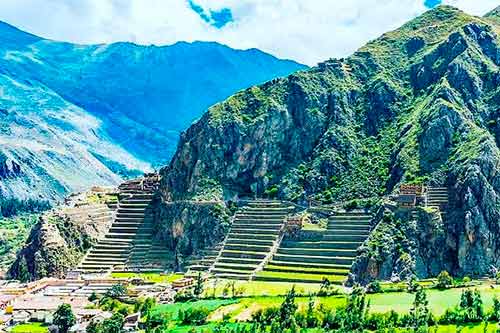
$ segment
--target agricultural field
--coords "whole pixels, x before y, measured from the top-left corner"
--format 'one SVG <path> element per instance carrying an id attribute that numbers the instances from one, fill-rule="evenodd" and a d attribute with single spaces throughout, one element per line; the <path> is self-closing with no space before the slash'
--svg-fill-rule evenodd
<path id="1" fill-rule="evenodd" d="M 251 326 L 257 312 L 272 308 L 278 309 L 286 303 L 287 293 L 292 285 L 288 283 L 257 281 L 237 281 L 219 280 L 215 290 L 215 298 L 207 299 L 214 296 L 214 289 L 209 286 L 214 282 L 210 280 L 204 284 L 204 299 L 165 305 L 158 305 L 151 310 L 154 315 L 168 318 L 168 329 L 164 332 L 174 332 L 178 333 L 191 332 L 194 328 L 196 332 L 211 332 L 221 329 L 221 325 L 229 332 Z M 477 291 L 481 296 L 484 313 L 491 313 L 495 298 L 500 298 L 500 286 L 487 282 L 475 281 L 477 285 L 465 288 L 453 288 L 441 290 L 431 288 L 425 289 L 429 312 L 436 318 L 442 317 L 446 310 L 458 307 L 461 302 L 464 290 Z M 297 313 L 306 313 L 312 301 L 315 309 L 324 309 L 320 311 L 335 311 L 346 307 L 349 303 L 350 296 L 340 289 L 334 289 L 339 295 L 323 296 L 314 296 L 322 287 L 318 284 L 304 284 L 295 285 L 296 296 L 293 300 L 297 307 Z M 414 304 L 416 294 L 403 291 L 397 292 L 383 292 L 371 294 L 366 294 L 366 304 L 369 304 L 367 315 L 374 315 L 396 311 L 400 317 L 408 316 Z M 486 332 L 496 333 L 498 328 L 496 323 L 490 321 L 487 325 L 483 323 L 465 324 L 459 327 L 455 325 L 440 325 L 434 324 L 429 328 L 429 332 L 443 333 L 468 332 Z M 199 313 L 206 313 L 204 320 L 196 324 L 187 324 L 183 321 L 187 313 Z M 232 297 L 231 290 L 234 283 L 234 290 L 244 288 L 242 296 Z M 301 331 L 311 333 L 321 333 L 325 331 L 320 328 L 308 328 Z M 387 290 L 401 287 L 400 285 L 385 283 L 382 288 Z M 433 281 L 423 281 L 419 284 L 429 287 Z M 393 332 L 408 332 L 403 329 L 397 329 Z"/>
<path id="2" fill-rule="evenodd" d="M 178 274 L 172 273 L 168 274 L 148 272 L 138 273 L 131 273 L 125 272 L 121 273 L 119 272 L 111 273 L 111 277 L 116 278 L 140 278 L 150 282 L 159 283 L 170 283 L 183 277 L 183 274 Z"/>
<path id="3" fill-rule="evenodd" d="M 10 332 L 13 333 L 47 333 L 48 329 L 46 325 L 39 323 L 28 323 L 26 324 L 21 324 L 14 326 Z"/>

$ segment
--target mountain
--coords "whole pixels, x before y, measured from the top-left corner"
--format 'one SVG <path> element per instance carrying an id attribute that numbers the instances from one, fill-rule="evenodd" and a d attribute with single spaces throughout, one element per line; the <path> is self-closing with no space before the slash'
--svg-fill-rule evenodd
<path id="1" fill-rule="evenodd" d="M 123 176 L 138 174 L 167 161 L 175 149 L 179 132 L 185 128 L 209 106 L 246 87 L 305 68 L 296 62 L 278 59 L 257 49 L 237 50 L 215 43 L 203 42 L 187 43 L 181 42 L 168 46 L 142 46 L 129 43 L 90 45 L 78 45 L 44 39 L 17 29 L 5 23 L 0 23 L 0 143 L 0 197 L 26 197 L 54 200 L 62 198 L 68 192 L 81 190 L 93 184 L 109 185 L 118 183 Z"/>
<path id="2" fill-rule="evenodd" d="M 364 261 L 357 264 L 357 275 L 374 263 L 372 278 L 387 278 L 403 262 L 408 263 L 410 271 L 421 277 L 434 275 L 442 269 L 461 275 L 484 275 L 494 266 L 500 266 L 500 178 L 497 168 L 500 163 L 500 26 L 497 9 L 484 17 L 474 17 L 450 6 L 439 6 L 369 43 L 345 59 L 331 59 L 312 68 L 247 89 L 208 109 L 204 116 L 183 133 L 177 150 L 170 164 L 162 170 L 162 194 L 167 200 L 220 198 L 233 199 L 238 197 L 275 195 L 280 198 L 303 203 L 311 197 L 324 203 L 354 200 L 361 204 L 386 198 L 397 191 L 400 183 L 420 183 L 448 187 L 451 193 L 449 210 L 443 215 L 433 211 L 435 219 L 408 221 L 415 227 L 397 239 L 400 230 L 393 217 L 381 222 L 391 233 L 380 234 L 394 237 L 385 243 L 374 232 L 366 244 Z"/>

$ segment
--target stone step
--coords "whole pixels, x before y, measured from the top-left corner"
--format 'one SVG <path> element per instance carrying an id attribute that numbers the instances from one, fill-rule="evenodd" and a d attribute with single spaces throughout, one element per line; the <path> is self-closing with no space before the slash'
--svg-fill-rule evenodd
<path id="1" fill-rule="evenodd" d="M 221 257 L 241 258 L 258 259 L 263 259 L 267 256 L 267 252 L 249 252 L 233 250 L 222 250 Z"/>
<path id="2" fill-rule="evenodd" d="M 274 259 L 270 261 L 269 260 L 269 265 L 278 266 L 284 266 L 292 268 L 307 268 L 318 269 L 349 270 L 351 266 L 350 264 L 342 264 L 314 263 L 298 262 L 286 261 L 282 261 L 274 260 Z"/>
<path id="3" fill-rule="evenodd" d="M 284 248 L 280 247 L 277 251 L 278 254 L 294 255 L 301 256 L 314 256 L 337 257 L 356 257 L 358 251 L 347 249 L 333 249 L 329 250 L 323 249 L 301 248 Z"/>
<path id="4" fill-rule="evenodd" d="M 119 222 L 114 222 L 112 225 L 112 227 L 139 227 L 143 224 L 141 221 L 133 222 L 129 222 L 117 221 Z"/>
<path id="5" fill-rule="evenodd" d="M 371 219 L 367 220 L 360 220 L 342 219 L 329 219 L 329 223 L 331 224 L 342 225 L 371 225 Z"/>
<path id="6" fill-rule="evenodd" d="M 345 241 L 364 242 L 369 234 L 370 233 L 360 233 L 356 234 L 348 233 L 341 233 L 333 232 L 335 233 L 326 234 L 324 235 L 322 240 L 325 241 Z"/>
<path id="7" fill-rule="evenodd" d="M 257 224 L 243 223 L 243 224 L 234 222 L 230 229 L 266 229 L 277 230 L 281 229 L 282 225 L 283 224 L 267 224 L 263 223 L 261 224 Z"/>
<path id="8" fill-rule="evenodd" d="M 219 276 L 219 274 L 230 274 L 247 275 L 249 278 L 252 273 L 252 271 L 243 270 L 233 269 L 227 269 L 217 268 L 213 268 L 212 270 L 211 268 L 211 273 L 217 275 L 215 276 Z"/>
<path id="9" fill-rule="evenodd" d="M 275 233 L 264 235 L 265 234 L 260 234 L 241 232 L 240 232 L 236 230 L 234 231 L 233 231 L 228 235 L 228 239 L 232 238 L 243 239 L 256 239 L 261 240 L 272 241 L 276 240 L 277 233 L 276 235 Z"/>
<path id="10" fill-rule="evenodd" d="M 368 230 L 358 230 L 332 229 L 326 229 L 328 230 L 324 233 L 324 237 L 334 235 L 361 235 L 365 237 L 365 238 L 369 235 L 370 231 Z M 331 240 L 329 239 L 324 239 L 327 240 Z"/>
<path id="11" fill-rule="evenodd" d="M 280 230 L 278 229 L 259 229 L 245 228 L 241 228 L 237 226 L 238 227 L 231 227 L 229 235 L 231 236 L 235 234 L 250 234 L 269 235 L 278 235 Z"/>
<path id="12" fill-rule="evenodd" d="M 247 212 L 243 213 L 239 213 L 235 214 L 235 218 L 240 219 L 238 218 L 247 219 L 261 219 L 276 220 L 283 219 L 287 216 L 285 214 L 277 213 L 273 214 L 269 213 L 254 213 Z"/>
<path id="13" fill-rule="evenodd" d="M 264 269 L 264 271 L 282 272 L 293 273 L 305 273 L 309 274 L 328 275 L 342 275 L 347 276 L 349 269 L 339 269 L 321 268 L 315 269 L 317 268 L 304 267 L 282 266 L 267 265 Z"/>
<path id="14" fill-rule="evenodd" d="M 249 274 L 245 274 L 227 273 L 219 273 L 215 275 L 220 279 L 240 280 L 249 280 L 249 279 L 251 275 Z"/>
<path id="15" fill-rule="evenodd" d="M 123 233 L 119 232 L 121 233 L 108 233 L 104 236 L 108 239 L 129 239 L 131 240 L 135 238 L 136 234 L 134 233 Z"/>
<path id="16" fill-rule="evenodd" d="M 248 264 L 246 265 L 242 264 L 222 263 L 215 263 L 214 266 L 214 268 L 219 269 L 233 269 L 243 271 L 251 271 L 255 270 L 258 266 L 259 265 L 253 264 Z"/>
<path id="17" fill-rule="evenodd" d="M 226 240 L 226 244 L 238 244 L 255 245 L 268 246 L 272 246 L 274 243 L 274 236 L 273 239 L 256 239 L 241 237 L 230 237 Z"/>
<path id="18" fill-rule="evenodd" d="M 131 245 L 129 244 L 101 244 L 99 241 L 92 249 L 106 250 L 117 251 L 125 250 L 131 248 Z"/>
<path id="19" fill-rule="evenodd" d="M 271 248 L 270 246 L 247 245 L 245 244 L 235 244 L 231 243 L 226 245 L 224 248 L 226 250 L 249 251 L 250 252 L 269 252 Z"/>
<path id="20" fill-rule="evenodd" d="M 114 256 L 128 255 L 128 253 L 130 253 L 129 249 L 111 250 L 92 249 L 88 252 L 87 257 L 92 256 L 99 256 L 103 257 Z"/>
<path id="21" fill-rule="evenodd" d="M 244 258 L 224 257 L 220 257 L 217 259 L 217 263 L 222 263 L 241 264 L 245 265 L 252 264 L 259 265 L 262 261 L 262 259 Z"/>
<path id="22" fill-rule="evenodd" d="M 342 257 L 320 256 L 289 255 L 283 254 L 278 254 L 280 253 L 274 255 L 273 260 L 274 261 L 300 262 L 307 263 L 331 264 L 338 265 L 351 265 L 353 261 L 354 257 Z"/>
<path id="23" fill-rule="evenodd" d="M 284 222 L 284 218 L 274 219 L 262 218 L 253 218 L 239 217 L 235 219 L 233 224 L 237 223 L 246 224 L 283 224 Z"/>
<path id="24" fill-rule="evenodd" d="M 356 249 L 363 243 L 359 241 L 326 241 L 320 240 L 322 241 L 282 241 L 280 248 L 307 248 L 328 249 Z"/>
<path id="25" fill-rule="evenodd" d="M 359 231 L 364 232 L 368 232 L 372 228 L 368 225 L 359 226 L 353 225 L 343 225 L 329 224 L 327 228 L 327 232 L 340 231 L 353 231 L 357 232 Z"/>

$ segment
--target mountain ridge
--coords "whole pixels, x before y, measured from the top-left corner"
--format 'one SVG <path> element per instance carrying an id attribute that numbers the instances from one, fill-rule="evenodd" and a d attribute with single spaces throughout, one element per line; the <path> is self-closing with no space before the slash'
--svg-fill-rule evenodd
<path id="1" fill-rule="evenodd" d="M 419 242 L 408 242 L 414 245 L 400 253 L 389 250 L 367 252 L 365 260 L 356 265 L 356 275 L 367 271 L 367 263 L 377 262 L 374 279 L 402 274 L 398 265 L 404 258 L 412 258 L 403 270 L 423 277 L 434 276 L 436 271 L 447 269 L 457 275 L 486 275 L 492 265 L 500 266 L 500 232 L 497 222 L 500 217 L 500 180 L 494 171 L 500 160 L 499 140 L 500 136 L 499 118 L 500 46 L 499 27 L 496 21 L 470 15 L 450 6 L 439 6 L 368 43 L 345 59 L 330 59 L 313 68 L 249 88 L 210 108 L 204 116 L 183 133 L 176 153 L 170 164 L 161 170 L 162 178 L 161 192 L 165 200 L 202 199 L 234 200 L 240 197 L 258 197 L 274 195 L 281 199 L 305 203 L 311 198 L 324 203 L 355 201 L 363 206 L 395 193 L 401 183 L 415 183 L 449 187 L 452 194 L 450 210 L 439 223 L 444 233 L 433 249 L 418 248 Z M 385 246 L 371 237 L 367 242 L 378 248 Z M 381 253 L 397 253 L 397 258 L 376 257 Z M 414 241 L 413 229 L 405 236 Z M 445 260 L 439 253 L 450 253 Z"/>
<path id="2" fill-rule="evenodd" d="M 0 178 L 0 193 L 4 196 L 33 197 L 51 201 L 62 199 L 68 192 L 82 190 L 94 184 L 115 185 L 125 176 L 151 170 L 153 166 L 166 162 L 175 148 L 179 132 L 201 113 L 202 107 L 210 105 L 242 88 L 306 67 L 294 62 L 281 60 L 263 52 L 234 50 L 216 43 L 180 43 L 175 46 L 149 47 L 123 42 L 111 44 L 81 45 L 44 39 L 23 31 L 6 23 L 0 23 L 0 71 L 10 95 L 3 93 L 0 103 L 4 116 L 0 116 L 0 139 L 11 144 L 3 146 L 1 168 L 8 170 Z M 11 134 L 20 131 L 17 135 L 34 143 L 26 146 L 35 150 L 22 149 L 11 140 Z M 36 135 L 29 133 L 30 128 L 36 128 L 37 124 L 44 130 Z M 68 120 L 71 116 L 67 111 L 77 112 L 83 118 Z M 62 150 L 52 149 L 62 142 L 67 146 Z M 85 169 L 81 176 L 71 177 L 71 172 L 79 173 Z M 62 138 L 57 145 L 52 139 L 58 136 Z M 26 99 L 34 93 L 34 103 Z M 44 189 L 44 182 L 51 184 Z M 93 124 L 91 129 L 85 122 Z M 83 137 L 75 137 L 76 132 Z"/>

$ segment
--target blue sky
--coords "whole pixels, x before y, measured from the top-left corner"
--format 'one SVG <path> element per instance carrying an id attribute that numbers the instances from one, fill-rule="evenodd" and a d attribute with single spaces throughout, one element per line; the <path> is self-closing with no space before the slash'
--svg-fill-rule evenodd
<path id="1" fill-rule="evenodd" d="M 408 20 L 441 3 L 455 6 L 473 15 L 482 15 L 500 4 L 497 0 L 289 0 L 0 0 L 0 19 L 42 37 L 79 43 L 106 43 L 120 41 L 129 41 L 144 45 L 154 44 L 159 45 L 170 44 L 180 41 L 216 41 L 238 49 L 257 48 L 283 58 L 289 58 L 311 65 L 332 57 L 345 57 L 370 40 L 389 30 L 395 29 Z"/>

